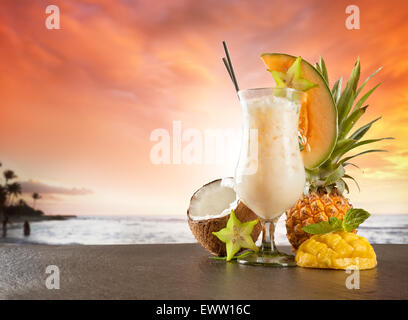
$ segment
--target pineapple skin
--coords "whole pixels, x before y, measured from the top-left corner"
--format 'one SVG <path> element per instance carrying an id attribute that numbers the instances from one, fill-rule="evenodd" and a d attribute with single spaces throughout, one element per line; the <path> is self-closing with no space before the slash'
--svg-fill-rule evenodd
<path id="1" fill-rule="evenodd" d="M 296 259 L 297 265 L 301 267 L 312 268 L 347 269 L 365 270 L 374 268 L 377 264 L 376 254 L 367 239 L 350 232 L 341 231 L 320 235 L 315 235 L 306 241 L 302 243 L 297 252 Z"/>
<path id="2" fill-rule="evenodd" d="M 309 191 L 309 195 L 303 195 L 292 208 L 286 211 L 286 223 L 287 237 L 292 246 L 292 250 L 296 251 L 302 243 L 311 237 L 312 235 L 305 232 L 301 229 L 307 225 L 329 220 L 329 218 L 333 216 L 342 220 L 348 210 L 352 208 L 352 206 L 347 199 L 334 188 L 328 193 L 325 189 L 320 189 L 316 191 Z"/>

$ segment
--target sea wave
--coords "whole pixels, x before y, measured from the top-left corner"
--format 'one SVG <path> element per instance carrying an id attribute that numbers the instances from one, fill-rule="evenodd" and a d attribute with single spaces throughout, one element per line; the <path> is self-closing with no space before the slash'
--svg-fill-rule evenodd
<path id="1" fill-rule="evenodd" d="M 189 228 L 186 217 L 151 216 L 133 217 L 116 216 L 112 217 L 97 217 L 86 216 L 62 221 L 44 221 L 31 223 L 31 233 L 30 237 L 23 237 L 22 227 L 11 228 L 8 233 L 8 237 L 1 241 L 6 242 L 33 243 L 64 245 L 81 244 L 91 245 L 110 244 L 139 244 L 162 243 L 192 243 L 196 241 Z M 408 215 L 372 215 L 359 229 L 358 234 L 367 238 L 372 243 L 399 243 L 408 244 Z M 285 226 L 284 217 L 281 217 L 277 225 L 275 238 L 278 245 L 288 245 Z"/>

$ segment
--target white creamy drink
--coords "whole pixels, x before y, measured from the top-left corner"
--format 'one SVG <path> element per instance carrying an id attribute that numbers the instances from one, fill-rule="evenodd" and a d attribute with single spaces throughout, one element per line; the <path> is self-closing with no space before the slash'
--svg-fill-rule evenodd
<path id="1" fill-rule="evenodd" d="M 280 216 L 286 210 L 296 203 L 301 196 L 305 186 L 305 173 L 298 143 L 298 125 L 300 102 L 295 96 L 296 91 L 285 90 L 285 95 L 279 94 L 277 89 L 266 88 L 240 91 L 239 95 L 243 109 L 243 121 L 244 129 L 240 156 L 236 172 L 236 190 L 239 197 L 250 209 L 263 219 L 271 220 Z M 257 138 L 249 139 L 255 128 L 258 133 Z"/>

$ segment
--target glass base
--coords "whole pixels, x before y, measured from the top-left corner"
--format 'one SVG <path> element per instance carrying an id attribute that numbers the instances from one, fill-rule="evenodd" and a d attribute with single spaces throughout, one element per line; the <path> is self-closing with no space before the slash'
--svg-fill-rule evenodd
<path id="1" fill-rule="evenodd" d="M 297 266 L 293 255 L 289 255 L 284 253 L 276 252 L 259 252 L 257 253 L 253 253 L 237 259 L 237 262 L 242 264 L 253 265 L 273 267 L 292 267 Z"/>

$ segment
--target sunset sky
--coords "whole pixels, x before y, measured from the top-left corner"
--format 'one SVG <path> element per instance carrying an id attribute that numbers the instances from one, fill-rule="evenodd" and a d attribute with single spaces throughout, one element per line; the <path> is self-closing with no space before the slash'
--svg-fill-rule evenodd
<path id="1" fill-rule="evenodd" d="M 17 173 L 26 193 L 37 191 L 44 195 L 37 205 L 48 214 L 114 215 L 184 215 L 191 195 L 200 186 L 216 178 L 233 175 L 235 164 L 180 164 L 154 165 L 150 159 L 150 151 L 155 143 L 149 139 L 153 129 L 164 128 L 171 132 L 173 121 L 181 121 L 182 129 L 195 128 L 203 131 L 209 128 L 240 130 L 241 111 L 235 92 L 221 60 L 223 56 L 222 39 L 227 41 L 241 88 L 271 86 L 275 83 L 258 56 L 264 52 L 286 52 L 313 62 L 321 55 L 325 58 L 331 83 L 341 76 L 347 78 L 357 57 L 361 58 L 362 80 L 382 65 L 384 69 L 368 84 L 367 90 L 379 82 L 384 82 L 368 101 L 370 106 L 360 123 L 365 123 L 381 115 L 383 119 L 374 126 L 368 137 L 394 136 L 396 140 L 377 143 L 390 152 L 364 156 L 356 161 L 364 170 L 351 169 L 352 174 L 360 181 L 361 192 L 352 186 L 350 197 L 355 207 L 363 207 L 373 213 L 408 213 L 408 4 L 407 0 L 369 1 L 286 1 L 214 1 L 176 0 L 137 1 L 123 0 L 54 1 L 6 0 L 0 6 L 0 162 Z M 345 26 L 345 8 L 350 4 L 359 5 L 361 16 L 361 30 L 347 30 Z M 50 4 L 59 5 L 61 17 L 61 30 L 48 30 L 45 26 L 45 7 Z"/>

